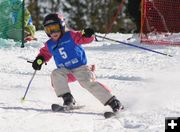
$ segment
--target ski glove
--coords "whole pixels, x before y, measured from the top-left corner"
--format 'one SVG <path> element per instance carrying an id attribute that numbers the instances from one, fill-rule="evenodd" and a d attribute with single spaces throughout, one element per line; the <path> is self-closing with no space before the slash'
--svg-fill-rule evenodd
<path id="1" fill-rule="evenodd" d="M 41 67 L 44 61 L 44 57 L 42 56 L 37 56 L 35 60 L 33 61 L 32 66 L 34 70 L 41 70 Z"/>
<path id="2" fill-rule="evenodd" d="M 84 37 L 89 38 L 96 33 L 94 31 L 92 28 L 87 28 L 83 30 L 82 33 Z"/>

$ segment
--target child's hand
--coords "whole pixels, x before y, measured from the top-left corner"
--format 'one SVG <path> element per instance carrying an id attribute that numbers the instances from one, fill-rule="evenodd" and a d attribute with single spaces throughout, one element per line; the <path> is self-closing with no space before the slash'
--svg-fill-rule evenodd
<path id="1" fill-rule="evenodd" d="M 42 65 L 44 61 L 44 57 L 42 56 L 37 56 L 35 60 L 33 61 L 32 66 L 34 70 L 40 70 Z"/>
<path id="2" fill-rule="evenodd" d="M 94 31 L 92 28 L 87 28 L 82 31 L 83 36 L 89 38 L 96 33 Z"/>

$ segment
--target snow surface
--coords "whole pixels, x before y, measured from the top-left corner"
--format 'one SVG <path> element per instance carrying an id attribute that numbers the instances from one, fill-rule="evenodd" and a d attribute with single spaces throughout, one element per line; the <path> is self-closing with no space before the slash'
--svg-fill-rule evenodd
<path id="1" fill-rule="evenodd" d="M 94 42 L 89 45 L 84 46 L 89 60 L 89 64 L 96 64 L 96 73 L 98 80 L 112 89 L 112 93 L 116 95 L 125 106 L 125 111 L 121 113 L 119 118 L 105 119 L 101 114 L 111 108 L 105 107 L 96 99 L 76 82 L 70 84 L 72 92 L 78 104 L 86 105 L 85 108 L 68 113 L 53 113 L 50 108 L 52 103 L 62 103 L 62 100 L 57 98 L 51 84 L 50 75 L 55 66 L 53 59 L 46 65 L 48 66 L 43 65 L 42 70 L 37 72 L 28 92 L 25 101 L 21 103 L 21 100 L 34 71 L 33 70 L 30 63 L 27 63 L 27 60 L 33 60 L 36 56 L 40 47 L 42 47 L 47 38 L 44 32 L 38 31 L 36 35 L 39 40 L 27 43 L 25 48 L 19 48 L 15 42 L 11 40 L 4 40 L 0 39 L 1 48 L 0 49 L 0 132 L 164 132 L 165 128 L 165 117 L 172 117 L 180 116 L 180 47 L 155 46 L 145 45 L 140 45 L 137 37 L 127 41 L 127 38 L 131 37 L 131 34 L 122 34 L 118 33 L 114 34 L 108 34 L 107 37 L 119 40 L 124 42 L 128 42 L 165 53 L 173 55 L 174 57 L 165 56 L 117 43 L 104 40 L 99 42 Z"/>

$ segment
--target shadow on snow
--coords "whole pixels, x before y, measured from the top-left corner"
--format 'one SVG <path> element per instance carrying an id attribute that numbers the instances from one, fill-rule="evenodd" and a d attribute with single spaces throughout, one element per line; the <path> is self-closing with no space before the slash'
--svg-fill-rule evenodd
<path id="1" fill-rule="evenodd" d="M 150 81 L 150 79 L 144 79 L 140 77 L 130 76 L 123 76 L 113 75 L 109 75 L 107 76 L 98 76 L 96 77 L 100 79 L 105 78 L 117 80 L 128 81 Z"/>
<path id="2" fill-rule="evenodd" d="M 17 110 L 22 111 L 20 110 L 26 111 L 30 111 L 41 112 L 48 113 L 46 112 L 59 113 L 72 114 L 87 115 L 94 115 L 92 116 L 96 115 L 99 116 L 103 116 L 103 112 L 101 113 L 93 112 L 89 112 L 83 111 L 85 112 L 78 111 L 74 111 L 60 112 L 54 112 L 50 109 L 43 109 L 33 108 L 29 108 L 19 107 L 21 106 L 17 107 L 10 107 L 0 106 L 1 109 L 8 110 Z"/>

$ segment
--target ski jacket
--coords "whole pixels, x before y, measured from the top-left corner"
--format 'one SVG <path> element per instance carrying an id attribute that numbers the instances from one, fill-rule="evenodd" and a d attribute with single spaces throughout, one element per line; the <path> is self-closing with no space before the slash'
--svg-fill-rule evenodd
<path id="1" fill-rule="evenodd" d="M 93 41 L 94 39 L 94 37 L 93 36 L 89 38 L 84 37 L 81 32 L 73 31 L 67 31 L 69 32 L 65 32 L 65 33 L 58 41 L 54 41 L 51 39 L 48 40 L 40 50 L 38 56 L 43 56 L 46 62 L 50 60 L 53 55 L 54 59 L 54 60 L 56 64 L 57 68 L 66 67 L 64 68 L 71 69 L 76 68 L 82 65 L 86 65 L 87 61 L 84 49 L 80 46 L 83 44 L 87 44 Z M 73 77 L 71 77 L 70 81 L 74 81 Z"/>

